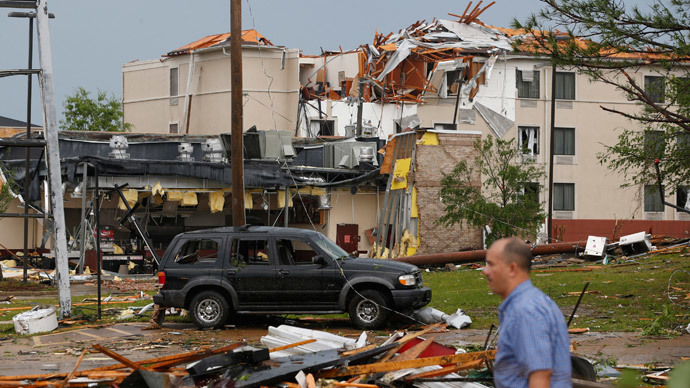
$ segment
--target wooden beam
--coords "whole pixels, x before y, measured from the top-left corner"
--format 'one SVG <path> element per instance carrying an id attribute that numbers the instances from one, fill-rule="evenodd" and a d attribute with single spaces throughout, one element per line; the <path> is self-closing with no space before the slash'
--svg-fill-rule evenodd
<path id="1" fill-rule="evenodd" d="M 402 353 L 396 357 L 391 359 L 392 362 L 397 362 L 411 360 L 415 359 L 429 347 L 436 337 L 433 336 L 413 346 Z"/>
<path id="2" fill-rule="evenodd" d="M 138 370 L 141 369 L 150 371 L 152 369 L 142 367 L 134 362 L 106 348 L 99 344 L 94 344 L 93 348 L 106 355 L 134 370 Z"/>
<path id="3" fill-rule="evenodd" d="M 440 369 L 423 372 L 404 378 L 408 381 L 415 379 L 422 378 L 430 378 L 444 376 L 448 374 L 457 372 L 462 370 L 473 369 L 481 366 L 484 360 L 470 361 L 472 362 L 458 364 L 445 367 Z"/>
<path id="4" fill-rule="evenodd" d="M 69 381 L 74 375 L 81 363 L 85 354 L 86 354 L 87 350 L 85 347 L 82 352 L 76 363 L 75 367 L 73 369 L 65 378 L 62 383 L 63 387 L 69 383 Z"/>
<path id="5" fill-rule="evenodd" d="M 319 373 L 319 377 L 330 378 L 372 373 L 395 371 L 410 368 L 417 368 L 434 365 L 443 365 L 461 363 L 465 363 L 477 360 L 486 360 L 495 358 L 495 350 L 485 351 L 452 355 L 431 357 L 398 362 L 394 361 L 338 368 L 329 370 Z"/>
<path id="6" fill-rule="evenodd" d="M 316 339 L 310 339 L 302 341 L 299 342 L 286 345 L 274 348 L 269 349 L 269 352 L 274 352 L 283 350 L 311 343 L 316 342 Z"/>

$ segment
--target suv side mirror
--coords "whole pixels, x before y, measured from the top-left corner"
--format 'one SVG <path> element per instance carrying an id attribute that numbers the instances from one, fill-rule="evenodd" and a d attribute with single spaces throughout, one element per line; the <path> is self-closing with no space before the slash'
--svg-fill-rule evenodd
<path id="1" fill-rule="evenodd" d="M 313 263 L 321 266 L 325 266 L 327 265 L 327 261 L 323 256 L 319 255 L 318 255 L 313 258 Z"/>

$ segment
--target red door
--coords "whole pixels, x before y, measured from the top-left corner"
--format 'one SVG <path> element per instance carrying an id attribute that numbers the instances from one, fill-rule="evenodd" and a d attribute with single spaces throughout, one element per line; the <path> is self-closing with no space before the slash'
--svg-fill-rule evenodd
<path id="1" fill-rule="evenodd" d="M 355 252 L 355 256 L 357 255 L 358 247 L 358 224 L 337 224 L 337 230 L 336 241 L 337 245 L 344 249 L 346 252 L 351 253 Z"/>

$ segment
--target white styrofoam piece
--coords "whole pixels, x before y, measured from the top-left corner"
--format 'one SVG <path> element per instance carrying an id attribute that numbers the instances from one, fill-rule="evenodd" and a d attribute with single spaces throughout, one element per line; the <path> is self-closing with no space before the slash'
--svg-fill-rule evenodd
<path id="1" fill-rule="evenodd" d="M 17 315 L 13 317 L 13 321 L 15 330 L 18 334 L 23 335 L 45 332 L 55 330 L 58 326 L 55 307 L 45 308 L 38 308 L 39 306 L 29 311 Z"/>

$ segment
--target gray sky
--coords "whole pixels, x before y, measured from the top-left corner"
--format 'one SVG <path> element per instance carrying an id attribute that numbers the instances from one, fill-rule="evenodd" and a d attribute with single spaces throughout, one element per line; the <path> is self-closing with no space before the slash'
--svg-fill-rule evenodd
<path id="1" fill-rule="evenodd" d="M 62 117 L 62 104 L 66 95 L 73 94 L 80 85 L 92 93 L 100 89 L 121 99 L 122 92 L 121 65 L 132 60 L 156 58 L 171 50 L 211 34 L 229 32 L 229 0 L 184 1 L 180 0 L 125 0 L 115 1 L 93 0 L 50 0 L 47 7 L 57 17 L 51 21 L 51 31 L 56 103 L 58 118 Z M 397 31 L 420 19 L 449 18 L 448 13 L 462 14 L 468 2 L 444 0 L 349 0 L 242 0 L 243 29 L 255 28 L 276 45 L 300 49 L 306 54 L 319 54 L 321 50 L 351 49 L 373 40 L 375 31 L 382 33 Z M 0 7 L 0 69 L 26 68 L 28 59 L 28 19 L 7 18 L 8 12 L 16 11 Z M 0 115 L 22 120 L 26 120 L 26 76 L 0 78 Z M 539 0 L 498 0 L 479 17 L 484 23 L 507 27 L 514 16 L 521 20 L 541 7 Z M 32 122 L 42 124 L 39 93 L 35 77 Z M 37 47 L 34 47 L 34 68 L 39 66 Z M 491 2 L 484 1 L 482 8 Z"/>

